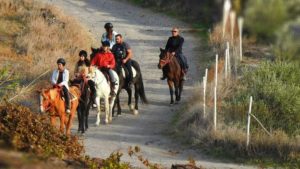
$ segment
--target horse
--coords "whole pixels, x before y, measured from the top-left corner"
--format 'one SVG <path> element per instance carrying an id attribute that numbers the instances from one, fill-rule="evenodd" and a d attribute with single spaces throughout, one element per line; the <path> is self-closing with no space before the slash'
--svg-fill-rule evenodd
<path id="1" fill-rule="evenodd" d="M 173 93 L 173 89 L 175 86 L 176 105 L 181 99 L 181 95 L 183 88 L 183 84 L 184 80 L 183 79 L 183 75 L 184 75 L 179 63 L 175 55 L 174 55 L 168 51 L 164 50 L 165 49 L 160 48 L 160 52 L 159 59 L 158 67 L 159 69 L 163 69 L 165 75 L 166 73 L 167 77 L 167 81 L 169 88 L 171 98 L 170 105 L 173 105 L 174 103 Z"/>
<path id="2" fill-rule="evenodd" d="M 115 100 L 116 96 L 112 96 L 110 95 L 111 91 L 111 89 L 110 85 L 107 80 L 105 76 L 100 70 L 95 67 L 92 66 L 91 69 L 90 73 L 91 79 L 95 82 L 96 90 L 96 96 L 97 114 L 97 118 L 96 125 L 99 126 L 100 122 L 101 109 L 100 104 L 100 99 L 102 98 L 104 99 L 105 107 L 105 124 L 111 123 L 112 121 L 112 109 L 115 102 Z M 116 93 L 118 92 L 119 84 L 119 79 L 117 73 L 113 71 L 115 79 L 117 80 L 116 83 L 114 91 Z"/>
<path id="3" fill-rule="evenodd" d="M 80 94 L 79 104 L 77 108 L 78 126 L 78 133 L 84 134 L 85 132 L 88 128 L 88 119 L 90 106 L 92 102 L 91 97 L 91 92 L 90 87 L 88 82 L 89 82 L 87 78 L 85 78 L 85 74 L 87 74 L 87 67 L 83 67 L 85 66 L 81 67 L 79 72 L 80 72 L 82 76 L 71 81 L 71 84 L 79 86 L 81 90 L 81 96 Z"/>
<path id="4" fill-rule="evenodd" d="M 66 124 L 66 135 L 69 136 L 70 134 L 70 128 L 71 128 L 74 116 L 79 103 L 80 91 L 79 87 L 73 86 L 69 89 L 70 94 L 75 98 L 70 98 L 71 104 L 70 114 L 66 117 L 67 115 L 65 111 L 65 102 L 62 98 L 61 92 L 61 88 L 57 87 L 49 89 L 43 89 L 40 93 L 40 110 L 42 113 L 47 112 L 49 112 L 50 116 L 50 121 L 53 126 L 55 126 L 55 121 L 58 116 L 60 120 L 60 130 L 63 134 L 64 132 L 64 128 Z"/>
<path id="5" fill-rule="evenodd" d="M 112 116 L 114 116 L 114 110 L 117 105 L 117 114 L 120 115 L 122 110 L 121 109 L 119 96 L 122 89 L 124 89 L 127 91 L 128 95 L 128 105 L 130 110 L 136 115 L 138 114 L 138 107 L 139 97 L 141 98 L 142 102 L 147 104 L 148 102 L 145 93 L 142 75 L 139 64 L 134 60 L 132 60 L 132 66 L 135 73 L 132 74 L 136 75 L 133 77 L 133 83 L 135 90 L 135 103 L 134 107 L 131 103 L 132 103 L 132 90 L 128 85 L 126 80 L 126 76 L 128 76 L 128 73 L 125 68 L 122 68 L 122 71 L 118 73 L 119 79 L 119 89 L 117 93 L 115 103 L 112 110 Z M 98 51 L 99 53 L 101 49 L 98 48 L 98 49 L 91 48 L 92 52 L 90 56 L 91 60 L 95 56 Z"/>
<path id="6" fill-rule="evenodd" d="M 138 114 L 138 106 L 139 98 L 141 98 L 142 103 L 148 104 L 148 101 L 146 97 L 144 87 L 142 75 L 139 64 L 134 60 L 132 60 L 133 78 L 132 83 L 134 87 L 135 91 L 134 95 L 135 97 L 135 103 L 134 107 L 131 103 L 132 103 L 132 90 L 127 81 L 126 78 L 129 74 L 127 70 L 126 72 L 126 68 L 122 67 L 122 71 L 117 75 L 119 75 L 120 83 L 120 87 L 118 91 L 116 99 L 116 103 L 113 109 L 113 116 L 114 114 L 114 109 L 117 104 L 117 114 L 120 115 L 121 115 L 121 109 L 119 96 L 122 89 L 125 89 L 128 95 L 128 102 L 129 110 L 133 112 L 134 116 Z"/>

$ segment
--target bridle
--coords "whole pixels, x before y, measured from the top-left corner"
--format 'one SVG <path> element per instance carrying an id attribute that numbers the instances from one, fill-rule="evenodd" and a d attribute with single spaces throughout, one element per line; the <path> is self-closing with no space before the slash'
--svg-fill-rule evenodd
<path id="1" fill-rule="evenodd" d="M 161 67 L 162 68 L 168 64 L 170 63 L 174 56 L 174 54 L 173 56 L 170 52 L 166 52 L 166 53 L 165 57 L 159 60 L 159 64 Z"/>

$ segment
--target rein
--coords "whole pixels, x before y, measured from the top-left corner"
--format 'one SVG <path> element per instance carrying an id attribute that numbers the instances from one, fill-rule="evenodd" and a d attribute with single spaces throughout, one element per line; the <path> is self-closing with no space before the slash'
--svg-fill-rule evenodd
<path id="1" fill-rule="evenodd" d="M 159 64 L 163 66 L 161 67 L 163 67 L 170 63 L 174 56 L 175 55 L 170 54 L 168 58 L 168 55 L 162 59 L 161 58 Z"/>

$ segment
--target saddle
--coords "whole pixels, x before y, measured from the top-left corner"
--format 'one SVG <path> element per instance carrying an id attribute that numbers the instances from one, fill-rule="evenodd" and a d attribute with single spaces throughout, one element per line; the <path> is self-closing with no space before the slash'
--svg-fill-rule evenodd
<path id="1" fill-rule="evenodd" d="M 122 65 L 121 68 L 121 72 L 123 77 L 126 79 L 128 75 L 128 71 L 124 65 Z M 134 79 L 136 76 L 137 72 L 133 66 L 131 66 L 133 77 Z"/>

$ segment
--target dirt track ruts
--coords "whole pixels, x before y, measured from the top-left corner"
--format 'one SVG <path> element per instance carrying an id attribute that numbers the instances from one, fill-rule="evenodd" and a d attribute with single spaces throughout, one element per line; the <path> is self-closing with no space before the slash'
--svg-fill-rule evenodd
<path id="1" fill-rule="evenodd" d="M 114 118 L 112 125 L 101 125 L 98 128 L 93 125 L 96 119 L 96 111 L 91 111 L 89 119 L 90 128 L 85 136 L 84 142 L 87 154 L 93 157 L 97 157 L 104 158 L 109 156 L 111 152 L 119 150 L 125 153 L 121 160 L 126 161 L 137 167 L 145 168 L 138 160 L 130 158 L 127 154 L 128 147 L 137 145 L 141 148 L 143 156 L 149 159 L 150 162 L 159 163 L 166 167 L 170 168 L 171 164 L 184 163 L 191 157 L 196 160 L 197 164 L 204 166 L 206 168 L 252 168 L 236 164 L 220 162 L 216 160 L 208 158 L 196 151 L 180 144 L 178 140 L 169 138 L 165 132 L 169 126 L 173 116 L 180 105 L 169 107 L 169 91 L 166 82 L 159 80 L 162 71 L 157 69 L 159 47 L 164 47 L 167 39 L 170 35 L 170 30 L 172 26 L 178 26 L 183 30 L 182 34 L 185 39 L 184 48 L 184 52 L 188 58 L 190 65 L 189 75 L 184 87 L 183 97 L 183 101 L 187 100 L 189 95 L 193 93 L 194 87 L 200 79 L 201 68 L 197 64 L 197 59 L 200 55 L 197 46 L 201 45 L 194 34 L 189 33 L 189 29 L 188 25 L 166 16 L 122 2 L 110 0 L 41 0 L 43 1 L 58 6 L 65 11 L 65 13 L 78 19 L 94 36 L 98 41 L 100 46 L 100 35 L 104 32 L 103 25 L 107 22 L 112 22 L 114 26 L 114 30 L 124 35 L 126 40 L 132 47 L 134 54 L 133 58 L 140 63 L 142 71 L 147 96 L 150 104 L 140 106 L 139 115 L 135 116 L 130 113 L 126 104 L 126 91 L 122 93 L 123 116 Z M 71 132 L 75 133 L 77 128 L 76 120 Z"/>

